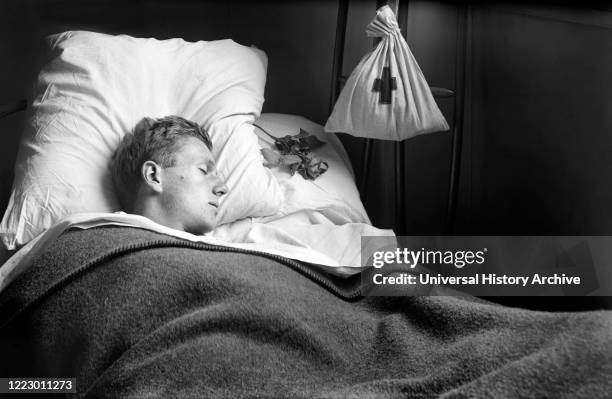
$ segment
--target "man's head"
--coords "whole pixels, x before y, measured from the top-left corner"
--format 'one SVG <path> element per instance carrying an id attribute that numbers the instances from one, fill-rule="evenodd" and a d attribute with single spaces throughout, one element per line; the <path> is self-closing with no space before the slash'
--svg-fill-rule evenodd
<path id="1" fill-rule="evenodd" d="M 198 124 L 176 116 L 169 116 L 158 119 L 144 118 L 136 126 L 133 132 L 126 135 L 113 156 L 111 164 L 112 177 L 122 208 L 127 212 L 143 215 L 162 225 L 196 234 L 202 234 L 214 229 L 219 201 L 219 197 L 227 193 L 227 188 L 218 177 L 211 151 L 212 143 L 207 133 Z"/>

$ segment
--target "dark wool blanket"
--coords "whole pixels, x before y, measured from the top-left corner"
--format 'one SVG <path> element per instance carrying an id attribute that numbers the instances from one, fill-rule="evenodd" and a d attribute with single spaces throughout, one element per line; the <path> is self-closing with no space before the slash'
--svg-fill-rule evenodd
<path id="1" fill-rule="evenodd" d="M 123 227 L 106 227 L 65 233 L 0 295 L 0 377 L 76 377 L 78 394 L 87 397 L 132 398 L 211 397 L 384 398 L 612 398 L 612 312 L 550 313 L 503 307 L 467 297 L 439 296 L 417 297 L 350 297 L 350 281 L 332 293 L 333 281 L 321 274 L 304 275 L 291 261 L 216 249 L 143 230 Z"/>

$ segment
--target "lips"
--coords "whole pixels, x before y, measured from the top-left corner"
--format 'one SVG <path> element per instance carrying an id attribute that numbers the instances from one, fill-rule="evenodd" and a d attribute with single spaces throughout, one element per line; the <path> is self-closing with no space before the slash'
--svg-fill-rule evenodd
<path id="1" fill-rule="evenodd" d="M 219 204 L 215 202 L 209 202 L 209 205 L 214 206 L 212 207 L 218 208 L 219 206 Z"/>

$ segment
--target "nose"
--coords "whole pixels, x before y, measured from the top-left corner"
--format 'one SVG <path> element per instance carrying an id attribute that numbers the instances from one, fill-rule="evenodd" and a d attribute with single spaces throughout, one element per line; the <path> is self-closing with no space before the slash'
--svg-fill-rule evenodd
<path id="1" fill-rule="evenodd" d="M 216 196 L 220 197 L 226 194 L 228 190 L 228 188 L 221 179 L 217 176 L 216 182 L 215 183 L 213 187 L 213 192 Z"/>

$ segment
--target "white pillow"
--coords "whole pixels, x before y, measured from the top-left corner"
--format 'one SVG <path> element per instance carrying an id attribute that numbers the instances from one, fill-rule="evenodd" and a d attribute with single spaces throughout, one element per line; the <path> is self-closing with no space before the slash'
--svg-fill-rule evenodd
<path id="1" fill-rule="evenodd" d="M 190 43 L 180 39 L 161 40 L 108 35 L 90 32 L 66 32 L 47 38 L 54 56 L 40 73 L 34 99 L 23 135 L 15 168 L 15 178 L 8 208 L 0 226 L 2 241 L 10 249 L 23 245 L 67 214 L 82 212 L 111 212 L 119 209 L 108 168 L 110 157 L 123 136 L 143 117 L 181 116 L 199 123 L 210 132 L 220 174 L 226 179 L 230 192 L 221 202 L 218 223 L 226 223 L 240 218 L 273 214 L 280 208 L 282 193 L 272 173 L 261 165 L 263 161 L 251 123 L 261 111 L 266 76 L 267 58 L 263 52 L 226 40 Z"/>
<path id="2" fill-rule="evenodd" d="M 299 134 L 301 128 L 327 144 L 313 151 L 313 155 L 328 163 L 329 169 L 315 180 L 307 180 L 297 173 L 291 176 L 285 168 L 275 167 L 271 169 L 281 186 L 284 199 L 279 214 L 286 215 L 306 209 L 338 214 L 343 222 L 349 220 L 354 223 L 364 223 L 371 224 L 360 198 L 359 192 L 354 180 L 354 175 L 347 153 L 336 135 L 324 132 L 322 126 L 301 116 L 294 115 L 265 113 L 254 123 L 270 134 L 276 137 Z M 260 145 L 265 148 L 275 149 L 272 138 L 256 129 Z"/>

